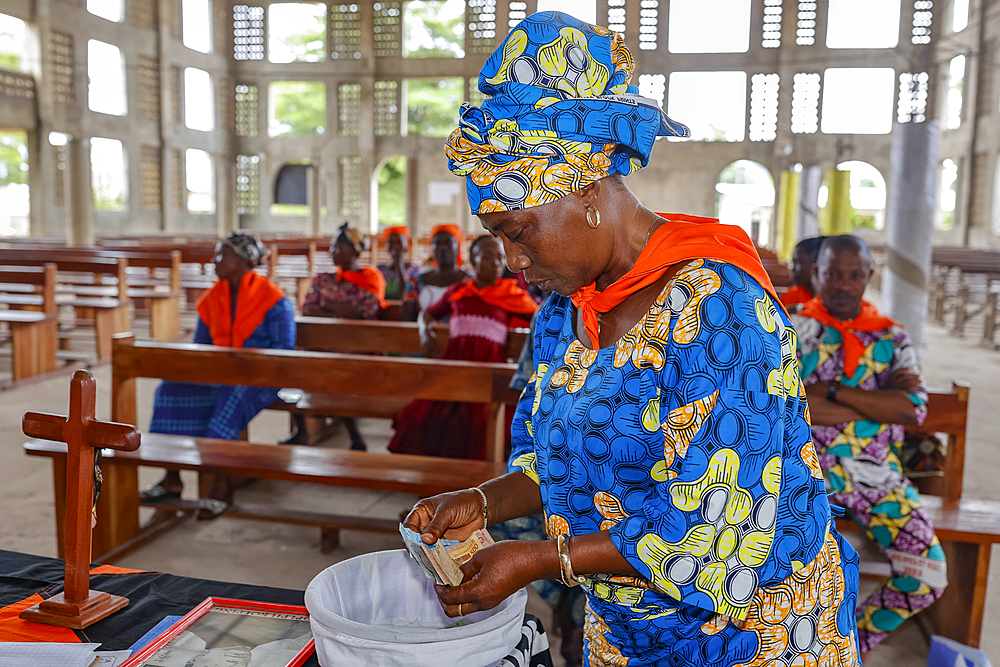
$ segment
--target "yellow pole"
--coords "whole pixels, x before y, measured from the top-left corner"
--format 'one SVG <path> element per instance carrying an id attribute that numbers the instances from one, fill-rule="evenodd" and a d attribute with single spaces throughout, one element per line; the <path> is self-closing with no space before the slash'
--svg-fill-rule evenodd
<path id="1" fill-rule="evenodd" d="M 835 235 L 852 233 L 852 224 L 851 220 L 852 210 L 850 199 L 850 172 L 833 168 L 827 174 L 828 193 L 827 214 L 827 233 Z"/>
<path id="2" fill-rule="evenodd" d="M 777 254 L 780 261 L 787 262 L 791 261 L 796 239 L 797 217 L 799 202 L 800 176 L 798 172 L 785 171 L 781 173 L 777 220 Z"/>

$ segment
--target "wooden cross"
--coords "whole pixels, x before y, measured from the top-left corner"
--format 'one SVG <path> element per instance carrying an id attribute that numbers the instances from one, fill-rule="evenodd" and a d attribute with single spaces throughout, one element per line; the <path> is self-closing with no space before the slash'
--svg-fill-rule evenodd
<path id="1" fill-rule="evenodd" d="M 90 372 L 78 369 L 71 380 L 69 417 L 40 413 L 25 413 L 21 427 L 26 436 L 67 444 L 67 473 L 65 539 L 65 587 L 63 592 L 22 612 L 21 619 L 81 630 L 129 604 L 126 598 L 88 589 L 92 552 L 92 514 L 94 495 L 95 449 L 134 451 L 140 446 L 140 433 L 131 425 L 98 421 L 94 419 L 96 399 L 96 381 Z"/>

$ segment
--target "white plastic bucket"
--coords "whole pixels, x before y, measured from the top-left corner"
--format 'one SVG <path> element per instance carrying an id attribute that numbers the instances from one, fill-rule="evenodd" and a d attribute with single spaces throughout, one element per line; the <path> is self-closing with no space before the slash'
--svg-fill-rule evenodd
<path id="1" fill-rule="evenodd" d="M 404 549 L 366 554 L 333 565 L 316 576 L 306 589 L 305 598 L 320 665 L 324 667 L 346 667 L 374 665 L 389 667 L 493 667 L 514 650 L 520 640 L 527 595 L 523 588 L 492 610 L 466 615 L 472 623 L 461 627 L 442 629 L 457 621 L 445 615 L 433 587 L 433 583 Z"/>

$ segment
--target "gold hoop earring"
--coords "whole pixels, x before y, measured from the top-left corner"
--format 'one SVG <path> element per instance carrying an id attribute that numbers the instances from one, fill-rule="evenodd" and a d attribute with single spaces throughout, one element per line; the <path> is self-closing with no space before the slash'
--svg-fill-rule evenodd
<path id="1" fill-rule="evenodd" d="M 586 212 L 586 216 L 588 224 L 591 228 L 596 229 L 600 226 L 601 222 L 601 215 L 599 210 L 593 206 L 589 206 Z M 591 214 L 592 210 L 595 213 L 596 221 L 591 218 Z"/>

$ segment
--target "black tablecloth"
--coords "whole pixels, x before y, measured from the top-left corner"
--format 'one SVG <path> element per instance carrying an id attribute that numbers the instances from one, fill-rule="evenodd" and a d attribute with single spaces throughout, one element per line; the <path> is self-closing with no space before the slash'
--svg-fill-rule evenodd
<path id="1" fill-rule="evenodd" d="M 182 616 L 211 596 L 266 602 L 304 605 L 304 592 L 292 590 L 207 580 L 153 572 L 110 572 L 91 575 L 90 588 L 125 597 L 131 602 L 128 607 L 76 633 L 80 640 L 102 644 L 101 650 L 126 650 L 166 616 Z M 36 593 L 46 598 L 63 591 L 64 564 L 62 560 L 0 550 L 0 608 L 20 602 Z M 521 643 L 504 664 L 519 666 L 551 667 L 551 659 L 541 622 L 533 615 L 525 614 Z M 9 635 L 5 637 L 5 626 L 0 622 L 0 641 L 21 640 Z M 319 667 L 314 655 L 307 663 L 306 667 Z"/>

